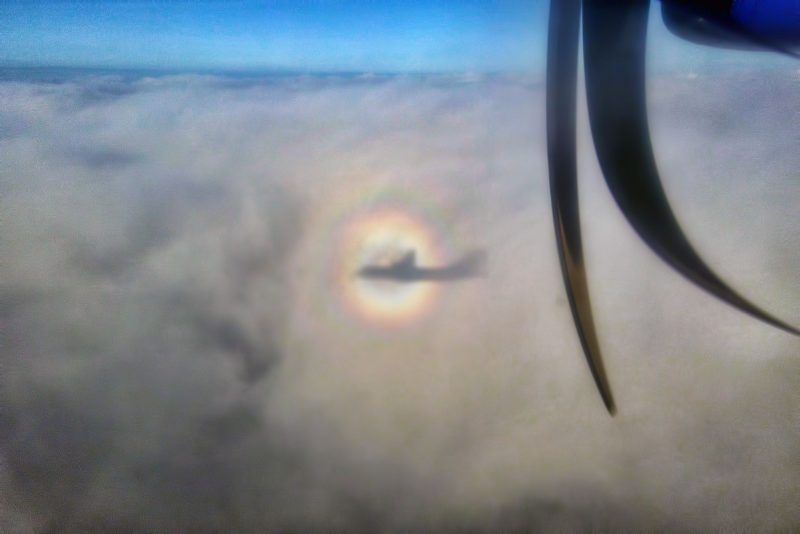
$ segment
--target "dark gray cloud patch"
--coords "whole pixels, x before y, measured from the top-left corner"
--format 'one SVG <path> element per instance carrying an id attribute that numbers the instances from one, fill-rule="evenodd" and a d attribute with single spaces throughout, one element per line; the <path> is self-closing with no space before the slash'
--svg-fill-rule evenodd
<path id="1" fill-rule="evenodd" d="M 285 76 L 262 78 L 199 76 L 122 76 L 83 74 L 55 79 L 5 79 L 0 85 L 0 125 L 10 125 L 0 143 L 0 531 L 301 531 L 760 530 L 791 530 L 797 523 L 799 342 L 721 305 L 665 268 L 631 233 L 605 190 L 583 127 L 582 196 L 590 280 L 609 372 L 621 409 L 613 420 L 604 413 L 581 355 L 561 288 L 547 195 L 542 85 L 535 79 L 495 76 Z M 771 73 L 771 82 L 746 77 L 668 78 L 650 87 L 654 136 L 667 188 L 685 227 L 702 252 L 737 288 L 796 325 L 796 278 L 800 247 L 794 174 L 800 155 L 787 145 L 798 133 L 778 108 L 796 104 L 795 73 Z M 486 277 L 443 288 L 433 314 L 408 328 L 390 329 L 350 316 L 332 271 L 347 216 L 390 199 L 400 208 L 426 208 L 447 255 L 484 247 L 489 257 Z"/>
<path id="2" fill-rule="evenodd" d="M 137 155 L 118 150 L 88 147 L 84 147 L 75 149 L 68 154 L 79 163 L 84 165 L 92 171 L 101 170 L 116 167 L 122 167 L 133 164 L 139 159 Z"/>

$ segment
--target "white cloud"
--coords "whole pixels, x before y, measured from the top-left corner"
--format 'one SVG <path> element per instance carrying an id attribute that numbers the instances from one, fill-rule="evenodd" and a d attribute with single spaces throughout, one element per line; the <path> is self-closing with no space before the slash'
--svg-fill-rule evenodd
<path id="1" fill-rule="evenodd" d="M 607 417 L 584 364 L 564 297 L 553 244 L 547 189 L 542 84 L 522 78 L 395 77 L 238 79 L 192 76 L 137 78 L 87 76 L 58 83 L 9 82 L 0 83 L 0 319 L 4 325 L 0 425 L 1 526 L 84 528 L 355 529 L 519 528 L 786 529 L 798 523 L 798 340 L 756 322 L 709 297 L 661 264 L 633 235 L 602 184 L 585 126 L 581 129 L 585 240 L 597 321 L 620 414 Z M 704 254 L 734 286 L 797 325 L 798 242 L 796 121 L 780 120 L 797 97 L 791 75 L 774 74 L 767 80 L 730 77 L 655 80 L 650 86 L 654 137 L 667 188 L 686 230 Z M 445 287 L 430 319 L 401 330 L 387 330 L 348 316 L 330 275 L 343 220 L 376 199 L 425 210 L 449 258 L 475 246 L 487 249 L 488 276 Z"/>

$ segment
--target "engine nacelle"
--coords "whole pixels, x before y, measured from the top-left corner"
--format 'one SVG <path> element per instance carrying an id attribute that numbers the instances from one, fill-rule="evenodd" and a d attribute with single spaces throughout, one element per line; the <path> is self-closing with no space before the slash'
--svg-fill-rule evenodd
<path id="1" fill-rule="evenodd" d="M 671 32 L 680 37 L 696 43 L 713 46 L 741 49 L 777 48 L 786 51 L 796 50 L 800 42 L 800 0 L 662 0 L 662 15 L 665 23 Z"/>

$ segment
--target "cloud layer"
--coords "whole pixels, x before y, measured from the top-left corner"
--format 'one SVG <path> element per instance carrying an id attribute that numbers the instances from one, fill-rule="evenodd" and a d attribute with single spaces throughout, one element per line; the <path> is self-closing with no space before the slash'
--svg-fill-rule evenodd
<path id="1" fill-rule="evenodd" d="M 553 241 L 546 180 L 542 84 L 512 77 L 401 76 L 233 78 L 205 76 L 80 76 L 55 81 L 7 80 L 0 83 L 0 315 L 3 334 L 0 367 L 0 530 L 217 530 L 646 529 L 782 530 L 800 525 L 796 496 L 800 490 L 800 343 L 715 301 L 664 266 L 634 237 L 603 186 L 585 125 L 581 126 L 583 217 L 595 312 L 620 415 L 607 417 L 582 358 L 563 293 Z M 797 141 L 797 73 L 654 79 L 650 88 L 654 140 L 676 212 L 699 249 L 733 286 L 792 324 L 800 324 Z M 473 247 L 487 250 L 486 276 L 445 287 L 428 318 L 402 328 L 383 328 L 348 314 L 330 270 L 338 260 L 340 234 L 350 214 L 386 203 L 427 212 L 450 259 Z"/>

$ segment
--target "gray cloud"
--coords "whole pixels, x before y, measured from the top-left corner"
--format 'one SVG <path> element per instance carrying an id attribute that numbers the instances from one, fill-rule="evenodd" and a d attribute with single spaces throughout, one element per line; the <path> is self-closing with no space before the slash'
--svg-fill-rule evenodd
<path id="1" fill-rule="evenodd" d="M 538 80 L 509 77 L 406 76 L 231 78 L 208 76 L 79 76 L 57 80 L 4 79 L 0 87 L 0 318 L 3 334 L 0 368 L 0 531 L 431 530 L 787 530 L 799 524 L 800 343 L 712 300 L 662 265 L 632 234 L 603 186 L 584 123 L 581 128 L 584 220 L 590 277 L 603 347 L 621 411 L 614 419 L 606 415 L 581 356 L 564 296 L 554 250 L 546 180 L 542 87 Z M 690 237 L 733 286 L 793 324 L 800 324 L 798 303 L 797 122 L 785 119 L 797 107 L 796 74 L 776 72 L 756 78 L 739 75 L 658 79 L 651 83 L 652 128 L 668 191 Z M 396 330 L 350 317 L 331 272 L 347 216 L 380 202 L 428 210 L 448 258 L 478 246 L 489 252 L 488 276 L 443 288 L 434 310 L 424 321 Z"/>

